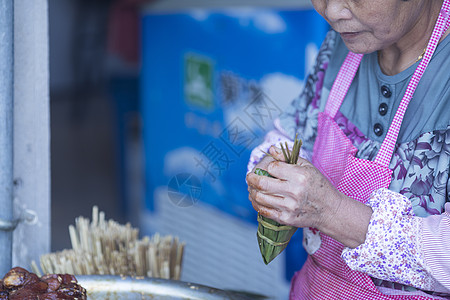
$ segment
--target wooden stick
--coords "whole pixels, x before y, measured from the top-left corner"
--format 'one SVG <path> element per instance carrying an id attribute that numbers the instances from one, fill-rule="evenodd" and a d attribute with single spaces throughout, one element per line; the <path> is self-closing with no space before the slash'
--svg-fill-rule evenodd
<path id="1" fill-rule="evenodd" d="M 92 210 L 92 222 L 85 218 L 79 217 L 75 219 L 75 225 L 69 225 L 69 231 L 72 249 L 62 251 L 41 256 L 40 261 L 40 266 L 44 274 L 55 273 L 68 273 L 76 275 L 106 274 L 130 276 L 144 276 L 165 278 L 178 280 L 181 275 L 181 265 L 185 243 L 180 243 L 178 238 L 170 236 L 161 236 L 157 233 L 151 237 L 146 236 L 139 240 L 139 230 L 132 227 L 130 223 L 121 225 L 112 220 L 106 221 L 104 212 L 99 212 L 95 205 Z M 36 274 L 40 274 L 36 262 L 31 266 Z"/>
<path id="2" fill-rule="evenodd" d="M 31 263 L 32 272 L 36 274 L 37 276 L 41 277 L 42 275 L 35 261 L 33 259 Z"/>

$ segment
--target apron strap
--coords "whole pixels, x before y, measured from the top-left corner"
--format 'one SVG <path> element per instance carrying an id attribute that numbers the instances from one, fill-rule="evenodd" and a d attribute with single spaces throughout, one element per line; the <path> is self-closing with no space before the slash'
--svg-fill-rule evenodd
<path id="1" fill-rule="evenodd" d="M 356 74 L 363 56 L 362 54 L 356 54 L 352 52 L 349 52 L 340 69 L 334 82 L 327 101 L 324 112 L 328 114 L 333 120 L 341 105 Z"/>
<path id="2" fill-rule="evenodd" d="M 396 142 L 407 107 L 414 94 L 416 88 L 432 57 L 440 39 L 447 30 L 450 24 L 449 20 L 450 0 L 445 0 L 441 8 L 440 14 L 435 26 L 431 37 L 428 44 L 423 58 L 419 65 L 416 69 L 409 83 L 405 93 L 386 136 L 375 159 L 378 164 L 388 167 L 393 154 Z"/>

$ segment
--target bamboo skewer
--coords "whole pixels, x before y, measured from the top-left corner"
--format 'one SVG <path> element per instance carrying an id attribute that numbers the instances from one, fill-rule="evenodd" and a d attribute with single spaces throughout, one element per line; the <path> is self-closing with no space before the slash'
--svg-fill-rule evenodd
<path id="1" fill-rule="evenodd" d="M 151 237 L 145 237 L 138 239 L 139 232 L 129 224 L 121 225 L 112 220 L 106 221 L 104 212 L 99 212 L 98 207 L 94 205 L 92 213 L 92 221 L 82 217 L 77 218 L 74 225 L 68 226 L 72 249 L 48 254 L 40 256 L 40 267 L 43 274 L 58 273 L 67 273 L 77 275 L 111 275 L 134 276 L 143 276 L 179 280 L 181 275 L 182 258 L 185 244 L 179 242 L 178 238 L 170 236 L 161 237 L 158 233 Z M 36 273 L 40 272 L 36 263 L 32 261 L 32 266 Z"/>

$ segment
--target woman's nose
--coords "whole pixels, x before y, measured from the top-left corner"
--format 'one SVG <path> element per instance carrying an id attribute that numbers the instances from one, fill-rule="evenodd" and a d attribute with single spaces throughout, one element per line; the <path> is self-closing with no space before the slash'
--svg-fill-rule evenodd
<path id="1" fill-rule="evenodd" d="M 329 22 L 336 22 L 342 20 L 350 19 L 352 15 L 351 11 L 350 10 L 347 5 L 346 1 L 342 0 L 329 0 L 328 2 L 327 0 L 327 5 L 325 11 L 325 15 Z"/>

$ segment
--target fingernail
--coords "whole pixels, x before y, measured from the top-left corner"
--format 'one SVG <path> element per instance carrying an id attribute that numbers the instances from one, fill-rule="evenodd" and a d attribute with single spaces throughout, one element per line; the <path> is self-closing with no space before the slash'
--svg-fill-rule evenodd
<path id="1" fill-rule="evenodd" d="M 272 146 L 272 150 L 276 152 L 278 154 L 280 154 L 281 153 L 279 148 L 275 147 L 277 146 Z"/>

